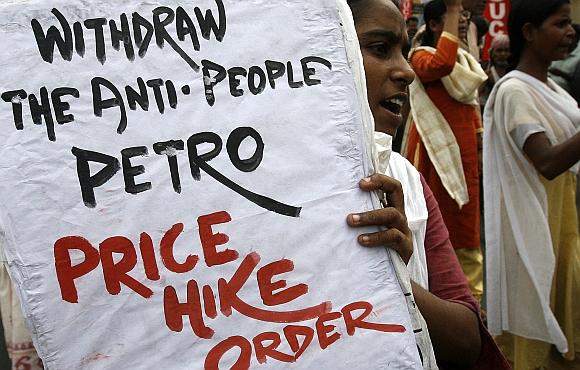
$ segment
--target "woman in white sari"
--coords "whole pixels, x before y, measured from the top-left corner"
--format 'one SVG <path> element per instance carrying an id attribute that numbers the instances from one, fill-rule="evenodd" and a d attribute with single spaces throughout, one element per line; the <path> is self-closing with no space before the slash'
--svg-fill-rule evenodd
<path id="1" fill-rule="evenodd" d="M 516 369 L 540 369 L 580 368 L 580 351 L 580 243 L 575 203 L 576 181 L 580 157 L 580 111 L 574 99 L 547 77 L 551 61 L 564 58 L 575 35 L 570 19 L 570 3 L 566 0 L 519 0 L 512 3 L 509 25 L 513 70 L 499 81 L 490 95 L 484 114 L 484 189 L 487 266 L 487 304 L 489 329 L 494 334 L 502 334 L 497 341 Z"/>

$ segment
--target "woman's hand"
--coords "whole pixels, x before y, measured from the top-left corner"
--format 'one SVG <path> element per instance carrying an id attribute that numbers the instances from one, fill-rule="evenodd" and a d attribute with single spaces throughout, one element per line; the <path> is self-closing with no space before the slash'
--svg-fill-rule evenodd
<path id="1" fill-rule="evenodd" d="M 461 6 L 462 4 L 462 0 L 444 0 L 444 2 L 446 6 L 448 9 L 453 7 L 457 7 L 457 8 Z"/>
<path id="2" fill-rule="evenodd" d="M 396 250 L 406 264 L 408 262 L 413 252 L 412 233 L 408 226 L 404 208 L 404 197 L 401 183 L 394 179 L 380 174 L 376 174 L 364 179 L 359 182 L 360 188 L 365 191 L 373 191 L 380 190 L 384 193 L 386 202 L 385 208 L 356 214 L 349 214 L 347 217 L 347 223 L 351 226 L 355 227 L 370 226 L 382 226 L 386 229 L 373 233 L 359 235 L 358 240 L 361 245 L 367 247 L 388 247 Z"/>

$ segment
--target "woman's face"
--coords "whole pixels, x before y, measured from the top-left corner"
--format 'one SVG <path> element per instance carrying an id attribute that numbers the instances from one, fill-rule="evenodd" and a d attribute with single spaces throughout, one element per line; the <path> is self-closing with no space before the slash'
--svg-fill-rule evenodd
<path id="1" fill-rule="evenodd" d="M 463 40 L 467 40 L 467 35 L 471 13 L 461 8 L 460 16 L 458 24 L 458 35 L 459 39 Z"/>
<path id="2" fill-rule="evenodd" d="M 496 47 L 492 52 L 492 57 L 493 65 L 501 67 L 504 67 L 508 65 L 508 61 L 510 54 L 510 50 L 509 45 L 501 45 L 503 46 Z"/>
<path id="3" fill-rule="evenodd" d="M 569 4 L 564 4 L 553 14 L 546 19 L 539 27 L 534 29 L 528 39 L 528 44 L 540 55 L 548 61 L 561 60 L 568 56 L 569 49 L 575 40 L 575 32 L 571 24 L 571 20 L 570 15 L 571 9 Z"/>
<path id="4" fill-rule="evenodd" d="M 462 40 L 467 40 L 467 35 L 469 27 L 471 15 L 471 12 L 464 10 L 462 6 L 460 9 L 460 16 L 458 22 L 458 38 Z M 445 13 L 439 20 L 432 20 L 429 26 L 434 35 L 439 38 L 443 32 L 444 27 L 445 23 L 446 15 Z"/>
<path id="5" fill-rule="evenodd" d="M 404 19 L 400 12 L 390 0 L 364 0 L 364 9 L 359 15 L 356 21 L 356 29 L 362 53 L 366 77 L 368 100 L 375 122 L 375 130 L 389 134 L 394 136 L 396 130 L 402 123 L 402 109 L 408 99 L 406 88 L 413 80 L 415 75 L 403 55 L 403 50 L 408 42 Z"/>

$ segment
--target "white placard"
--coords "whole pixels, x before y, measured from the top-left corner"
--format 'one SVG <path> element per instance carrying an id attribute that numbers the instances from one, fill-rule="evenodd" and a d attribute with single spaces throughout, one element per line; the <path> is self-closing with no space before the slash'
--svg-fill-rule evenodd
<path id="1" fill-rule="evenodd" d="M 386 250 L 360 248 L 355 239 L 360 232 L 345 225 L 346 214 L 372 209 L 372 197 L 357 187 L 369 164 L 359 106 L 362 93 L 357 91 L 344 40 L 357 36 L 344 28 L 335 0 L 302 1 L 272 0 L 127 1 L 43 0 L 0 6 L 0 94 L 0 215 L 7 257 L 38 350 L 48 369 L 152 369 L 251 368 L 407 369 L 421 367 L 404 298 Z"/>

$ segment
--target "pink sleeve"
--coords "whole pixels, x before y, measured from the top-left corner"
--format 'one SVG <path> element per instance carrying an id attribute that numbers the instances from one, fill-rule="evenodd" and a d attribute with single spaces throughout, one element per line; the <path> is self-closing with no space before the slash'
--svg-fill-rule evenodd
<path id="1" fill-rule="evenodd" d="M 471 294 L 466 278 L 461 268 L 450 241 L 448 231 L 440 212 L 438 204 L 432 192 L 421 174 L 421 180 L 428 211 L 428 217 L 425 241 L 425 246 L 428 269 L 429 291 L 439 298 L 464 305 L 477 314 L 479 321 L 482 346 L 479 360 L 473 369 L 499 369 L 511 369 L 510 365 L 501 353 L 482 321 L 478 304 Z"/>

